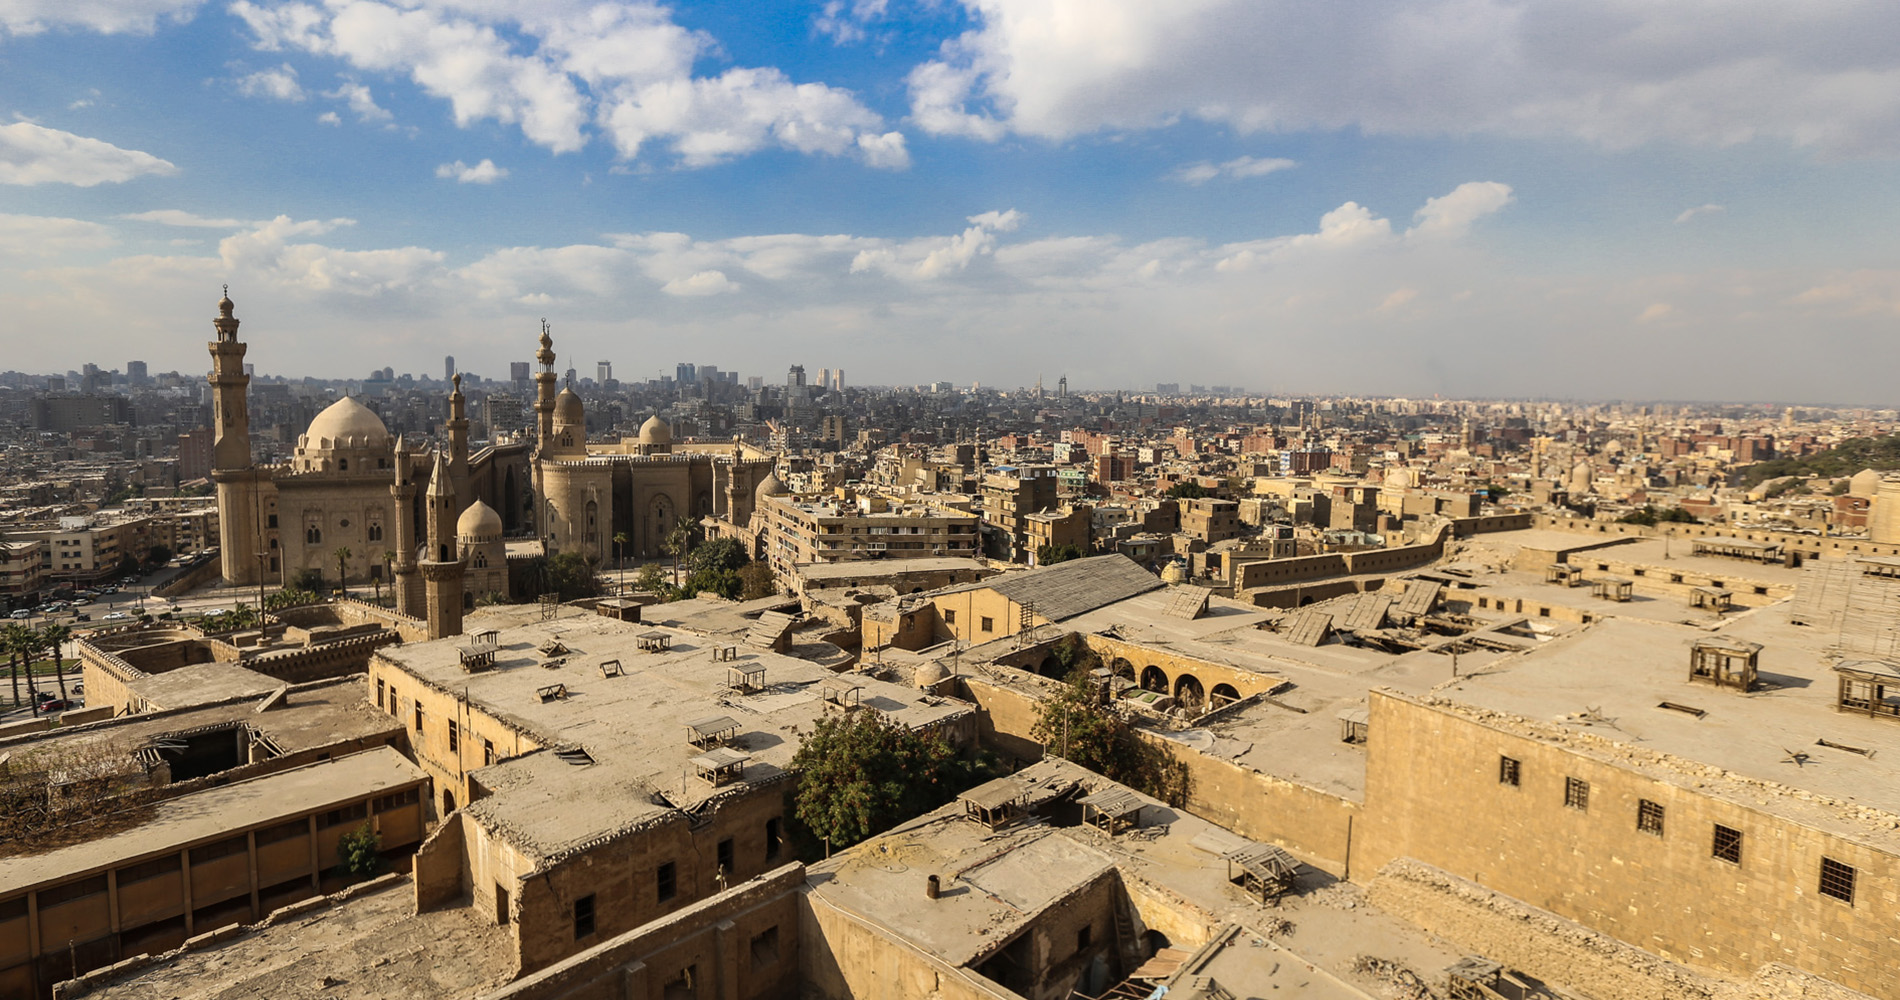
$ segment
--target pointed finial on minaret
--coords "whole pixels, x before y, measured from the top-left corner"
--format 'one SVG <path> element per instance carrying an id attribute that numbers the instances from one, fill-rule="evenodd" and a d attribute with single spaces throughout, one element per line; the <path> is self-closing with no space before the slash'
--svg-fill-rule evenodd
<path id="1" fill-rule="evenodd" d="M 454 393 L 458 394 L 461 392 L 462 374 L 458 371 L 453 374 L 451 379 Z"/>

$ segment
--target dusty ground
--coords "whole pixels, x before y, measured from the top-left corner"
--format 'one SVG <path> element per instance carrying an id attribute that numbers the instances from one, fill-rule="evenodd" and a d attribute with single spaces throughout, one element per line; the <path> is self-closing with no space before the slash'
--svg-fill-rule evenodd
<path id="1" fill-rule="evenodd" d="M 378 1000 L 409 997 L 446 1000 L 476 996 L 506 979 L 508 944 L 502 929 L 475 919 L 467 907 L 413 916 L 413 885 L 405 879 L 388 888 L 254 932 L 206 950 L 186 953 L 91 995 L 112 1000 Z"/>

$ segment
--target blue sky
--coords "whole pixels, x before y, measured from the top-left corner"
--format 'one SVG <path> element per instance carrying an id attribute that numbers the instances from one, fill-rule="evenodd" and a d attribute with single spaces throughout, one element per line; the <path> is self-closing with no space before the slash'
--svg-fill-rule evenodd
<path id="1" fill-rule="evenodd" d="M 14 369 L 56 370 L 142 358 L 159 370 L 197 371 L 217 286 L 229 281 L 261 371 L 332 376 L 437 370 L 446 352 L 483 375 L 527 357 L 544 315 L 565 360 L 611 359 L 630 378 L 691 360 L 776 378 L 788 364 L 846 368 L 853 383 L 968 382 L 1013 386 L 1066 374 L 1078 387 L 1230 382 L 1265 391 L 1895 403 L 1889 372 L 1900 359 L 1900 247 L 1893 236 L 1900 138 L 1899 8 L 1845 0 L 1375 0 L 1349 5 L 1258 0 L 817 0 L 683 4 L 405 0 L 0 0 L 0 319 Z"/>

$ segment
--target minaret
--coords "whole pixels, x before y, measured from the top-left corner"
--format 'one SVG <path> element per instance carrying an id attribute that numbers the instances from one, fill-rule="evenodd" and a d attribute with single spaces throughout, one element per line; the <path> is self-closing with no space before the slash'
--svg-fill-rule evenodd
<path id="1" fill-rule="evenodd" d="M 537 396 L 534 406 L 537 416 L 537 435 L 531 457 L 531 477 L 534 494 L 532 526 L 542 541 L 544 553 L 552 534 L 544 473 L 541 460 L 544 451 L 552 442 L 557 375 L 554 370 L 556 356 L 552 349 L 551 333 L 547 321 L 543 318 L 539 349 L 536 359 L 540 367 L 535 376 Z"/>
<path id="2" fill-rule="evenodd" d="M 411 459 L 404 440 L 399 436 L 394 451 L 395 477 L 391 487 L 392 504 L 394 509 L 394 531 L 393 546 L 396 556 L 394 567 L 396 610 L 401 614 L 419 618 L 423 617 L 422 596 L 417 569 L 416 555 L 417 543 L 414 527 L 414 508 L 415 486 L 411 481 Z"/>
<path id="3" fill-rule="evenodd" d="M 540 348 L 535 357 L 541 368 L 534 377 L 537 385 L 537 398 L 535 404 L 538 422 L 539 442 L 544 446 L 553 433 L 553 414 L 558 380 L 554 368 L 556 356 L 552 349 L 551 333 L 545 318 L 542 322 L 542 333 L 540 339 Z"/>
<path id="4" fill-rule="evenodd" d="M 219 315 L 214 321 L 216 339 L 207 345 L 214 365 L 208 379 L 214 395 L 214 439 L 212 475 L 217 491 L 222 578 L 230 585 L 256 584 L 262 571 L 258 559 L 259 532 L 258 485 L 262 473 L 253 465 L 246 396 L 249 378 L 243 367 L 247 345 L 236 338 L 241 321 L 234 316 L 234 303 L 228 298 L 228 284 L 218 305 Z"/>
<path id="5" fill-rule="evenodd" d="M 446 457 L 438 450 L 426 493 L 427 519 L 424 557 L 419 566 L 424 582 L 428 636 L 432 640 L 462 634 L 464 566 L 457 548 L 456 527 L 459 509 Z"/>
<path id="6" fill-rule="evenodd" d="M 461 375 L 457 371 L 452 377 L 453 388 L 449 398 L 449 417 L 445 424 L 449 445 L 449 466 L 451 481 L 458 497 L 469 496 L 469 459 L 468 436 L 469 421 L 466 414 L 465 399 L 461 389 Z"/>

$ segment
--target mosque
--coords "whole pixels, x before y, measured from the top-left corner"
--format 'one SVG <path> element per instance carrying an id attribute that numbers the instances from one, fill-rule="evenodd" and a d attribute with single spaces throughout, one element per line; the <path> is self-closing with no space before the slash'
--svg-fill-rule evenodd
<path id="1" fill-rule="evenodd" d="M 682 518 L 747 525 L 757 492 L 771 478 L 772 460 L 747 456 L 738 442 L 675 449 L 670 427 L 657 416 L 648 420 L 634 440 L 588 442 L 583 402 L 570 386 L 557 391 L 552 338 L 544 322 L 538 353 L 536 431 L 528 440 L 486 445 L 471 455 L 465 402 L 458 373 L 449 397 L 444 446 L 428 454 L 412 450 L 360 401 L 345 395 L 313 418 L 286 465 L 260 466 L 252 459 L 244 359 L 248 344 L 237 339 L 240 322 L 227 292 L 218 304 L 209 380 L 215 398 L 212 476 L 218 494 L 222 577 L 232 585 L 283 584 L 313 571 L 334 582 L 341 557 L 344 583 L 392 586 L 400 613 L 429 619 L 431 635 L 459 633 L 461 612 L 478 598 L 510 597 L 506 541 L 529 542 L 541 554 L 575 552 L 604 566 L 619 558 L 661 558 L 667 535 Z"/>

